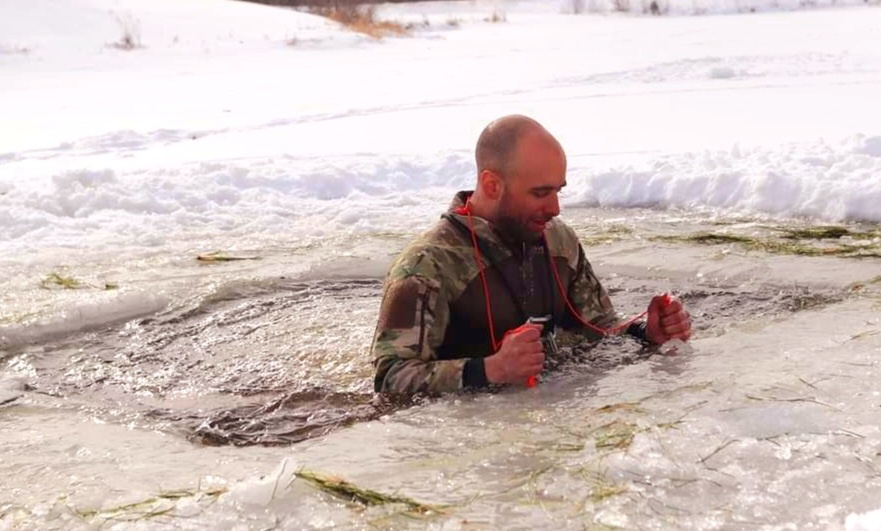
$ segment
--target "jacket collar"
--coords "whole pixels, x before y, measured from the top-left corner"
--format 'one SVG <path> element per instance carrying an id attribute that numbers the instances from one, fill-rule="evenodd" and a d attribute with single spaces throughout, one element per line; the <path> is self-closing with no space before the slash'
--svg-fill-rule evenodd
<path id="1" fill-rule="evenodd" d="M 522 258 L 528 248 L 541 244 L 540 240 L 532 244 L 510 244 L 503 240 L 495 230 L 490 222 L 484 218 L 469 214 L 466 209 L 467 202 L 473 191 L 460 191 L 455 194 L 446 214 L 455 222 L 470 232 L 472 227 L 479 241 L 481 252 L 486 253 L 491 261 L 498 262 L 517 256 Z"/>

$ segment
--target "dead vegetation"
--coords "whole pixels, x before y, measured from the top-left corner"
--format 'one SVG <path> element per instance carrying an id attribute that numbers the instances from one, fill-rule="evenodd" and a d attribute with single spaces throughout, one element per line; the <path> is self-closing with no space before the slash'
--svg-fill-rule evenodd
<path id="1" fill-rule="evenodd" d="M 6 54 L 19 55 L 24 55 L 29 54 L 31 49 L 25 46 L 17 45 L 12 47 L 8 47 L 0 46 L 0 55 Z M 5 195 L 6 192 L 0 191 L 0 196 Z"/>
<path id="2" fill-rule="evenodd" d="M 881 232 L 877 229 L 861 231 L 852 230 L 841 226 L 817 226 L 804 228 L 772 227 L 769 234 L 765 236 L 744 235 L 727 232 L 702 232 L 685 235 L 665 236 L 657 236 L 649 239 L 657 241 L 715 245 L 736 244 L 749 251 L 762 251 L 772 254 L 782 254 L 808 256 L 834 256 L 854 258 L 881 258 Z"/>
<path id="3" fill-rule="evenodd" d="M 140 22 L 130 13 L 116 13 L 115 19 L 120 28 L 120 35 L 119 39 L 111 44 L 112 47 L 122 50 L 129 51 L 141 48 L 143 47 L 141 37 Z"/>
<path id="4" fill-rule="evenodd" d="M 507 22 L 507 16 L 505 12 L 498 9 L 494 9 L 493 12 L 484 19 L 485 22 L 494 23 L 500 23 Z"/>
<path id="5" fill-rule="evenodd" d="M 178 513 L 178 502 L 188 501 L 201 507 L 207 506 L 214 502 L 222 495 L 228 492 L 228 488 L 222 487 L 207 490 L 195 489 L 187 489 L 162 492 L 156 495 L 134 502 L 103 509 L 82 509 L 70 508 L 74 513 L 85 522 L 93 524 L 100 528 L 107 524 L 124 524 L 144 523 L 158 519 L 166 521 L 181 517 Z"/>
<path id="6" fill-rule="evenodd" d="M 220 250 L 197 255 L 196 259 L 200 262 L 225 262 L 251 260 L 257 260 L 260 258 L 256 256 L 242 256 L 232 255 Z"/>
<path id="7" fill-rule="evenodd" d="M 353 31 L 378 39 L 388 36 L 399 36 L 409 34 L 411 28 L 398 22 L 379 19 L 376 14 L 376 6 L 362 4 L 353 0 L 335 0 L 325 4 L 308 7 L 309 12 L 335 21 Z"/>
<path id="8" fill-rule="evenodd" d="M 336 477 L 312 471 L 302 469 L 294 473 L 294 479 L 300 479 L 307 482 L 317 489 L 349 502 L 366 506 L 374 506 L 390 504 L 400 504 L 406 507 L 408 512 L 421 515 L 434 514 L 439 514 L 443 512 L 443 506 L 437 505 L 425 504 L 404 496 L 387 494 L 361 487 L 343 479 Z"/>
<path id="9" fill-rule="evenodd" d="M 101 285 L 96 285 L 82 281 L 72 276 L 66 275 L 60 272 L 54 271 L 45 276 L 39 283 L 40 288 L 49 290 L 54 289 L 60 289 L 71 290 L 87 288 L 95 289 L 112 290 L 118 289 L 118 284 L 111 282 L 105 282 Z"/>

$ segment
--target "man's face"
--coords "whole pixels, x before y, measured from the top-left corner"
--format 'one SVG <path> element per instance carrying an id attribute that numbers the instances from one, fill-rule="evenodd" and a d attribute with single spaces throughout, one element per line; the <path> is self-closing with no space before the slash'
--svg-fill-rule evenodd
<path id="1" fill-rule="evenodd" d="M 547 223 L 560 213 L 558 194 L 566 182 L 566 163 L 565 156 L 557 144 L 544 137 L 530 136 L 522 139 L 518 145 L 518 152 L 509 175 L 504 176 L 504 188 L 500 198 L 495 222 L 498 228 L 508 236 L 519 241 L 533 242 L 541 238 Z"/>

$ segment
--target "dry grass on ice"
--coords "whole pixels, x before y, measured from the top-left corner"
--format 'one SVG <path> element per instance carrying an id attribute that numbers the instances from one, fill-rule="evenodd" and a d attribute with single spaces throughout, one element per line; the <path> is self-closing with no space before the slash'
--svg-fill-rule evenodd
<path id="1" fill-rule="evenodd" d="M 352 30 L 378 39 L 389 35 L 405 35 L 409 33 L 408 27 L 398 22 L 377 19 L 375 6 L 359 4 L 353 1 L 342 0 L 331 2 L 327 5 L 309 7 L 310 12 L 333 20 Z"/>

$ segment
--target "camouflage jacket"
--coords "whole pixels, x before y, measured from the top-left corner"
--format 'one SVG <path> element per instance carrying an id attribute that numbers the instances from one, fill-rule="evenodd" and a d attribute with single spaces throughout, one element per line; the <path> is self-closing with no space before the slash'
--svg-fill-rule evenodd
<path id="1" fill-rule="evenodd" d="M 545 240 L 513 248 L 503 242 L 484 219 L 456 213 L 469 195 L 460 191 L 450 209 L 435 226 L 409 245 L 392 265 L 385 281 L 383 297 L 371 351 L 375 368 L 375 391 L 391 393 L 442 393 L 486 385 L 482 358 L 493 353 L 488 323 L 487 303 L 470 233 L 472 224 L 477 238 L 489 293 L 489 301 L 497 344 L 506 332 L 521 325 L 531 316 L 553 315 L 556 325 L 565 329 L 580 329 L 589 339 L 598 340 L 600 336 L 582 325 L 568 310 L 550 268 L 552 263 L 569 300 L 586 320 L 604 329 L 616 325 L 620 321 L 605 290 L 595 275 L 573 230 L 558 219 L 551 221 L 545 230 Z"/>

